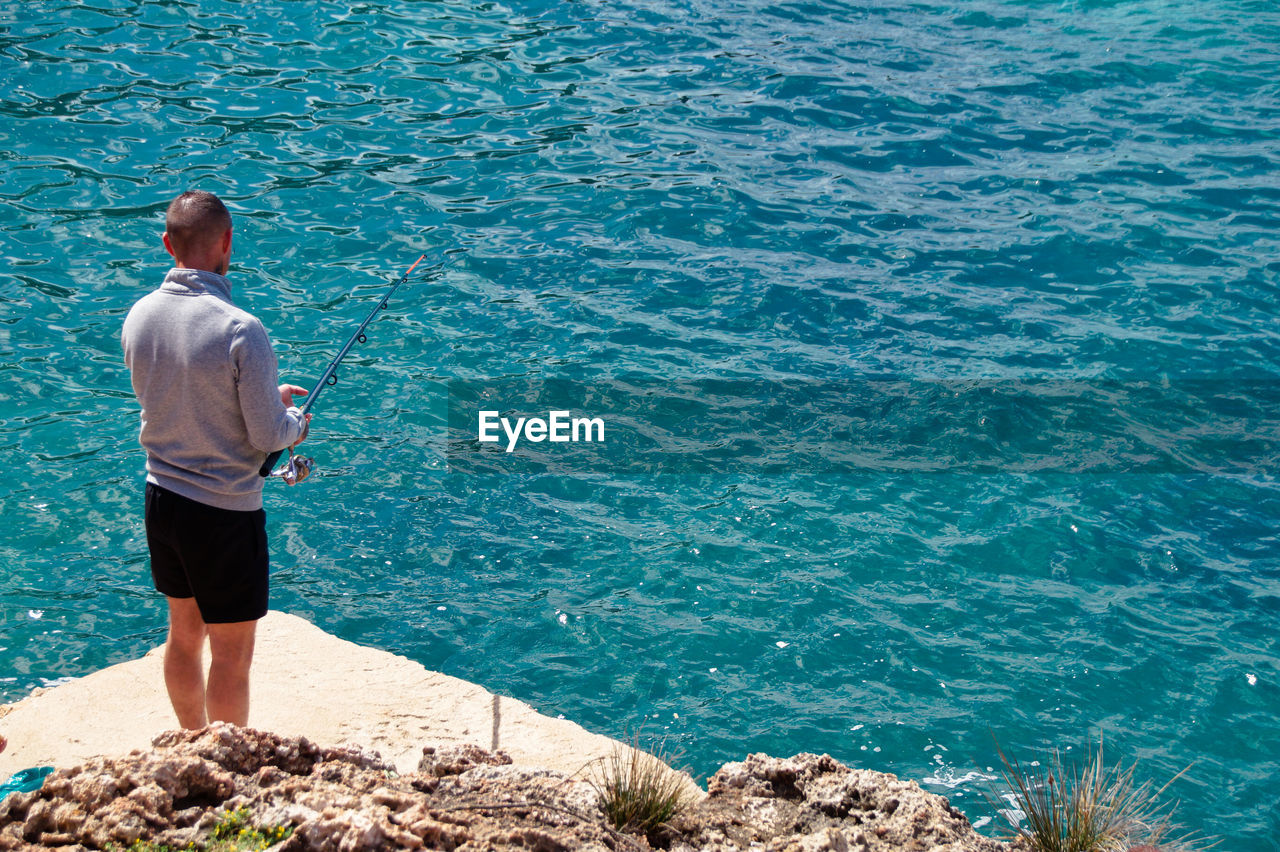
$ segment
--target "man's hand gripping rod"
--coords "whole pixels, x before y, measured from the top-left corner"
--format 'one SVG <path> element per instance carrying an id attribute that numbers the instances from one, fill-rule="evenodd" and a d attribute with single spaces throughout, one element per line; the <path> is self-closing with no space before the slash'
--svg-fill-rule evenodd
<path id="1" fill-rule="evenodd" d="M 363 343 L 368 341 L 364 331 L 380 310 L 386 309 L 390 298 L 398 288 L 407 281 L 414 268 L 426 257 L 423 253 L 390 288 L 330 362 L 315 385 L 310 392 L 300 410 L 304 418 L 313 406 L 322 390 L 327 386 L 337 383 L 336 369 L 356 342 Z M 281 449 L 269 454 L 259 471 L 259 475 L 263 477 L 273 475 L 272 468 L 285 450 Z M 289 472 L 285 472 L 281 474 L 291 485 Z M 306 474 L 292 477 L 294 481 L 300 481 Z M 310 472 L 309 462 L 305 469 Z"/>

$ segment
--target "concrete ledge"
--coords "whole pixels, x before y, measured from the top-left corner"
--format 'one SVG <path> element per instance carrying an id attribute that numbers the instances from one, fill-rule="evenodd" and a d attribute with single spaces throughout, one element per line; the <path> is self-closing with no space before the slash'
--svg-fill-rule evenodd
<path id="1" fill-rule="evenodd" d="M 304 736 L 321 745 L 350 745 L 376 749 L 401 772 L 415 771 L 424 744 L 474 744 L 490 751 L 505 750 L 517 764 L 535 765 L 576 775 L 592 760 L 609 754 L 621 743 L 589 732 L 571 721 L 546 717 L 516 699 L 494 694 L 470 682 L 431 671 L 404 657 L 344 641 L 299 617 L 272 611 L 260 622 L 251 685 L 250 726 L 288 736 Z M 95 756 L 116 756 L 148 747 L 155 735 L 178 726 L 164 689 L 161 648 L 142 657 L 29 696 L 0 712 L 0 733 L 9 743 L 0 757 L 0 780 L 24 768 L 45 765 L 69 768 Z"/>

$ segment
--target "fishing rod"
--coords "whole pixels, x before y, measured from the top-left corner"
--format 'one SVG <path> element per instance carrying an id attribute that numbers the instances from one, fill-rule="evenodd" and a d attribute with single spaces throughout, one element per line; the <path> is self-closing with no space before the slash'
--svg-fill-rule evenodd
<path id="1" fill-rule="evenodd" d="M 328 365 L 300 408 L 304 419 L 325 387 L 337 383 L 337 368 L 356 342 L 364 344 L 367 340 L 365 329 L 380 311 L 387 308 L 390 297 L 406 282 L 414 269 L 425 257 L 425 252 L 405 272 L 382 297 Z M 261 477 L 280 476 L 290 485 L 299 482 L 308 475 L 314 463 L 310 458 L 295 455 L 289 447 L 290 460 L 278 470 L 272 472 L 272 468 L 285 450 L 281 449 L 269 454 L 259 471 Z"/>

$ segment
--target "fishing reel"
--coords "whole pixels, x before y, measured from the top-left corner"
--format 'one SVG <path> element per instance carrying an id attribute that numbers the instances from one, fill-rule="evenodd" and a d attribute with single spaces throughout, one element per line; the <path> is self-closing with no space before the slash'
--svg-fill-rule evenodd
<path id="1" fill-rule="evenodd" d="M 286 485 L 291 486 L 300 483 L 308 477 L 315 466 L 314 458 L 294 454 L 290 448 L 287 462 L 271 472 L 270 476 L 282 478 Z"/>

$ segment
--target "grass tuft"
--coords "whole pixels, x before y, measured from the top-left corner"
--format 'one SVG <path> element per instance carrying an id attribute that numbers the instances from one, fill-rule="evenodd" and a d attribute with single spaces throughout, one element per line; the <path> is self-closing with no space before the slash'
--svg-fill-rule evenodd
<path id="1" fill-rule="evenodd" d="M 1127 768 L 1121 765 L 1107 766 L 1101 739 L 1095 751 L 1089 753 L 1082 766 L 1067 770 L 1056 748 L 1034 771 L 1007 756 L 997 742 L 997 750 L 1003 765 L 1002 774 L 1025 816 L 1025 822 L 1003 807 L 1000 811 L 1016 833 L 1035 852 L 1126 852 L 1137 847 L 1151 847 L 1161 852 L 1199 852 L 1214 847 L 1191 835 L 1172 838 L 1175 827 L 1170 818 L 1175 807 L 1159 801 L 1165 790 L 1188 770 L 1184 769 L 1157 791 L 1150 782 L 1135 783 L 1136 762 Z"/>
<path id="2" fill-rule="evenodd" d="M 653 843 L 664 827 L 688 807 L 690 800 L 687 777 L 670 766 L 672 756 L 660 747 L 654 755 L 640 749 L 637 736 L 630 748 L 618 745 L 608 757 L 601 758 L 593 763 L 588 779 L 599 794 L 607 818 L 612 826 L 618 830 L 644 835 Z"/>

